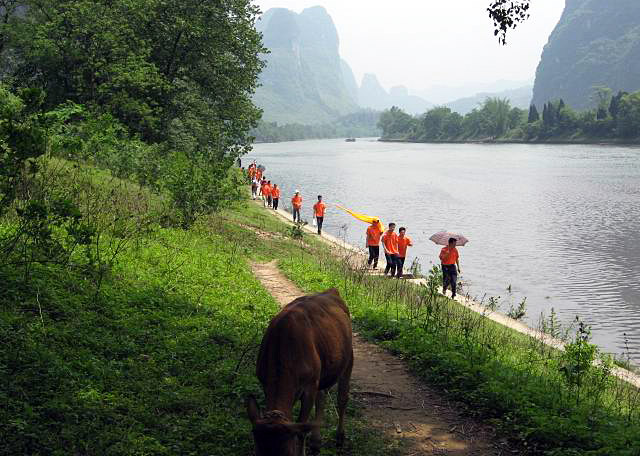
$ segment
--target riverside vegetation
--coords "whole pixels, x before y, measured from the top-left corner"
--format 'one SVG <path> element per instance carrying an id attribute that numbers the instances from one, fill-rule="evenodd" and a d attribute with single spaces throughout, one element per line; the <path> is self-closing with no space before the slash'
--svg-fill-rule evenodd
<path id="1" fill-rule="evenodd" d="M 499 427 L 532 454 L 567 455 L 638 455 L 639 392 L 611 378 L 607 358 L 597 367 L 590 363 L 597 354 L 584 327 L 565 353 L 556 352 L 491 323 L 427 289 L 381 281 L 349 268 L 315 239 L 291 239 L 287 226 L 246 200 L 243 175 L 231 165 L 250 145 L 249 132 L 260 115 L 249 100 L 260 70 L 261 42 L 253 24 L 258 11 L 247 1 L 213 2 L 149 0 L 2 1 L 0 115 L 0 371 L 0 454 L 108 454 L 112 455 L 173 454 L 249 455 L 252 445 L 243 403 L 246 393 L 260 393 L 254 371 L 259 338 L 278 306 L 250 272 L 249 261 L 276 261 L 297 284 L 309 292 L 337 285 L 353 311 L 355 323 L 365 334 L 407 358 L 417 371 Z M 347 453 L 355 455 L 398 454 L 397 446 L 375 434 L 352 406 Z M 335 454 L 335 448 L 326 447 L 323 454 Z"/>
<path id="2" fill-rule="evenodd" d="M 619 92 L 613 96 L 611 89 L 600 87 L 594 90 L 592 101 L 596 108 L 576 112 L 561 99 L 545 103 L 541 114 L 535 105 L 531 105 L 529 111 L 511 107 L 509 100 L 495 97 L 488 98 L 477 108 L 463 116 L 446 107 L 436 107 L 419 116 L 412 116 L 394 106 L 380 115 L 379 126 L 383 133 L 381 139 L 390 140 L 425 142 L 480 141 L 551 142 L 606 142 L 635 143 L 640 141 L 640 92 L 631 93 Z"/>

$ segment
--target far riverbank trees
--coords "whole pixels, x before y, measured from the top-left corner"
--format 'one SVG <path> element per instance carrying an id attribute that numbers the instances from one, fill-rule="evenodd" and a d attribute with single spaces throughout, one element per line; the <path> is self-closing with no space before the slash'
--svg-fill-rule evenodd
<path id="1" fill-rule="evenodd" d="M 570 142 L 588 141 L 635 142 L 640 141 L 640 92 L 632 93 L 620 92 L 612 96 L 610 90 L 598 87 L 593 95 L 598 105 L 591 110 L 577 111 L 566 105 L 563 100 L 550 101 L 543 106 L 541 114 L 537 106 L 532 105 L 528 111 L 511 107 L 508 99 L 488 98 L 477 108 L 463 116 L 446 107 L 436 107 L 419 116 L 411 116 L 395 106 L 381 114 L 378 125 L 382 131 L 382 139 L 424 142 L 441 141 L 508 140 L 532 142 L 556 140 Z"/>

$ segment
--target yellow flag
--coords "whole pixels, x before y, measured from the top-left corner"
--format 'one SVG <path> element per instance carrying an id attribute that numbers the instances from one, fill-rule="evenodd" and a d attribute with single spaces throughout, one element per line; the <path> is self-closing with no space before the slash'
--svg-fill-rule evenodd
<path id="1" fill-rule="evenodd" d="M 358 220 L 371 224 L 376 220 L 378 220 L 378 228 L 382 234 L 384 231 L 383 225 L 378 217 L 374 217 L 354 212 L 342 206 L 336 204 L 336 207 L 348 213 Z"/>

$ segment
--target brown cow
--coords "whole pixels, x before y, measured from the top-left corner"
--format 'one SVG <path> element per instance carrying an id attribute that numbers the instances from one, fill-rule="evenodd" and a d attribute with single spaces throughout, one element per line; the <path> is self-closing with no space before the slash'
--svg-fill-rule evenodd
<path id="1" fill-rule="evenodd" d="M 257 375 L 265 391 L 267 412 L 261 417 L 255 398 L 250 397 L 247 402 L 247 411 L 252 424 L 257 456 L 299 456 L 304 454 L 306 433 L 311 432 L 311 447 L 314 452 L 320 448 L 320 424 L 323 418 L 326 391 L 337 383 L 339 421 L 337 431 L 338 445 L 342 444 L 344 437 L 344 416 L 348 400 L 351 374 L 353 365 L 352 330 L 349 310 L 335 288 L 325 292 L 296 299 L 285 307 L 272 320 L 263 338 L 257 362 Z M 297 424 L 292 421 L 294 402 L 301 399 L 301 406 Z M 314 403 L 316 408 L 315 423 L 308 422 Z"/>

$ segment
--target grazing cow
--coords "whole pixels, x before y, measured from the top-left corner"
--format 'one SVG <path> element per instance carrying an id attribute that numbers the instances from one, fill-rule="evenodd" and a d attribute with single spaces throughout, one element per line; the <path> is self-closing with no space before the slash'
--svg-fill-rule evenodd
<path id="1" fill-rule="evenodd" d="M 312 451 L 317 452 L 320 447 L 320 425 L 323 419 L 326 391 L 337 383 L 339 421 L 337 429 L 337 441 L 340 446 L 344 439 L 344 416 L 348 400 L 351 374 L 353 365 L 352 330 L 349 310 L 335 288 L 325 292 L 299 298 L 287 305 L 272 320 L 263 338 L 257 362 L 257 375 L 265 392 L 267 412 L 260 414 L 255 398 L 249 397 L 247 401 L 247 413 L 252 424 L 257 456 L 305 456 L 305 437 L 310 431 Z M 293 422 L 293 405 L 299 398 L 301 402 L 298 422 Z M 315 423 L 307 422 L 315 402 Z"/>

